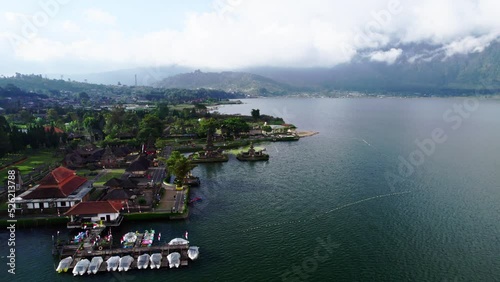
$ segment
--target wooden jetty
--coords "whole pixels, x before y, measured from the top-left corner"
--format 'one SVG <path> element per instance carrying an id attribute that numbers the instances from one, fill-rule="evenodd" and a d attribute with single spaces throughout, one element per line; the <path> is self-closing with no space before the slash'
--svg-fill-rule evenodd
<path id="1" fill-rule="evenodd" d="M 83 250 L 79 251 L 77 246 L 65 246 L 61 251 L 61 259 L 71 255 L 74 259 L 68 270 L 69 273 L 71 273 L 76 264 L 81 260 L 86 258 L 90 260 L 94 257 L 99 256 L 103 257 L 104 261 L 97 272 L 107 272 L 107 267 L 106 260 L 112 256 L 118 256 L 122 257 L 128 255 L 132 256 L 134 260 L 130 266 L 130 270 L 137 269 L 137 260 L 140 255 L 147 253 L 147 254 L 160 253 L 162 256 L 161 268 L 169 268 L 169 263 L 167 257 L 170 253 L 177 252 L 181 254 L 181 266 L 188 266 L 189 258 L 186 251 L 189 249 L 189 245 L 170 245 L 167 244 L 159 246 L 123 248 L 115 248 L 99 250 Z"/>
<path id="2" fill-rule="evenodd" d="M 166 243 L 161 245 L 147 246 L 140 245 L 145 234 L 141 233 L 137 233 L 137 238 L 135 243 L 131 248 L 113 247 L 111 241 L 109 246 L 101 246 L 96 248 L 93 244 L 90 243 L 90 238 L 99 235 L 104 229 L 99 229 L 97 230 L 92 230 L 90 237 L 85 238 L 80 244 L 54 245 L 55 250 L 53 252 L 59 256 L 60 260 L 69 256 L 73 257 L 73 261 L 69 267 L 68 272 L 72 273 L 72 270 L 80 260 L 85 259 L 92 260 L 93 257 L 101 256 L 104 260 L 99 269 L 98 272 L 107 272 L 107 259 L 113 256 L 123 257 L 129 255 L 135 259 L 128 270 L 137 269 L 137 260 L 140 255 L 145 254 L 151 255 L 155 253 L 160 253 L 162 257 L 162 260 L 160 268 L 169 268 L 169 263 L 167 257 L 170 253 L 177 252 L 181 254 L 180 263 L 181 266 L 188 266 L 189 258 L 187 253 L 189 248 L 189 244 L 175 245 L 170 245 Z"/>

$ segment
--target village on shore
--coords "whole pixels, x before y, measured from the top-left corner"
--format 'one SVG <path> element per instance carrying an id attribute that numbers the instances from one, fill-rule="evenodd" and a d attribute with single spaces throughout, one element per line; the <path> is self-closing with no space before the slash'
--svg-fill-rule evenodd
<path id="1" fill-rule="evenodd" d="M 194 167 L 216 162 L 228 162 L 232 153 L 239 162 L 272 161 L 266 150 L 257 144 L 267 142 L 296 141 L 303 137 L 313 135 L 317 132 L 299 132 L 293 124 L 288 124 L 281 118 L 261 114 L 259 109 L 253 109 L 246 115 L 235 114 L 229 115 L 218 113 L 218 107 L 228 104 L 241 104 L 245 95 L 217 90 L 158 89 L 147 87 L 104 86 L 44 80 L 37 75 L 18 75 L 4 80 L 10 83 L 0 88 L 0 224 L 7 227 L 12 236 L 18 228 L 53 226 L 66 229 L 52 236 L 53 253 L 58 272 L 71 272 L 75 275 L 135 269 L 177 268 L 197 259 L 199 252 L 198 247 L 190 245 L 187 231 L 183 238 L 161 238 L 161 232 L 152 229 L 142 230 L 123 230 L 119 227 L 125 222 L 142 225 L 149 220 L 154 221 L 182 220 L 188 218 L 190 205 L 196 205 L 205 199 L 191 196 L 191 191 L 205 181 L 191 173 Z M 60 86 L 61 90 L 47 88 L 47 82 Z M 11 271 L 15 271 L 15 257 L 9 258 L 12 264 Z"/>
<path id="2" fill-rule="evenodd" d="M 58 236 L 53 239 L 54 247 L 53 254 L 60 259 L 60 272 L 72 271 L 80 275 L 92 266 L 93 273 L 105 270 L 113 262 L 121 266 L 121 261 L 128 262 L 126 269 L 140 268 L 139 261 L 156 254 L 159 259 L 154 265 L 167 267 L 187 265 L 190 258 L 198 256 L 198 247 L 190 246 L 187 238 L 174 238 L 167 244 L 159 245 L 160 233 L 156 243 L 154 230 L 124 234 L 119 244 L 113 238 L 110 228 L 118 228 L 124 221 L 165 220 L 186 219 L 189 215 L 189 205 L 195 205 L 204 199 L 190 197 L 190 190 L 202 184 L 203 180 L 191 173 L 193 167 L 207 163 L 229 161 L 228 149 L 237 149 L 236 158 L 240 161 L 269 161 L 269 156 L 264 150 L 253 145 L 264 142 L 297 141 L 302 137 L 314 135 L 318 132 L 298 132 L 294 125 L 285 123 L 281 118 L 261 115 L 259 109 L 253 109 L 250 115 L 223 115 L 197 102 L 178 111 L 160 103 L 154 110 L 143 112 L 118 105 L 104 112 L 88 110 L 72 112 L 66 109 L 57 120 L 53 111 L 46 110 L 42 121 L 53 121 L 45 125 L 32 124 L 23 128 L 15 124 L 20 120 L 19 113 L 0 120 L 9 127 L 7 134 L 12 150 L 3 154 L 1 172 L 8 188 L 2 191 L 1 225 L 8 225 L 14 217 L 17 228 L 52 225 L 65 225 L 70 235 L 68 239 Z M 7 182 L 11 178 L 15 180 L 15 189 Z M 177 263 L 171 263 L 172 256 L 177 258 Z M 62 123 L 69 118 L 75 120 Z"/>

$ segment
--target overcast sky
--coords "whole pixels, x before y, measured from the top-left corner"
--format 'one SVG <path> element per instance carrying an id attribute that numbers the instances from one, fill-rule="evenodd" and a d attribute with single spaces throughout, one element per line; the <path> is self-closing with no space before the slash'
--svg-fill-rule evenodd
<path id="1" fill-rule="evenodd" d="M 480 52 L 494 40 L 498 40 L 500 32 L 500 0 L 351 0 L 347 1 L 317 0 L 298 1 L 288 0 L 193 0 L 187 1 L 133 0 L 26 0 L 22 1 L 4 1 L 0 7 L 0 74 L 10 75 L 15 72 L 48 74 L 61 73 L 86 73 L 138 67 L 177 65 L 202 68 L 233 69 L 252 66 L 329 67 L 348 61 L 363 49 L 372 60 L 392 64 L 403 54 L 402 45 L 412 43 L 429 43 L 437 45 L 449 56 L 459 53 Z"/>

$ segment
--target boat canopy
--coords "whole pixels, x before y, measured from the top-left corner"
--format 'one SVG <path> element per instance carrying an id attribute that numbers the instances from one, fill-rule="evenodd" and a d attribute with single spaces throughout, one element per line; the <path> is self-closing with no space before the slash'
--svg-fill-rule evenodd
<path id="1" fill-rule="evenodd" d="M 167 244 L 172 245 L 184 245 L 189 243 L 189 241 L 185 239 L 181 238 L 175 238 L 173 239 Z"/>

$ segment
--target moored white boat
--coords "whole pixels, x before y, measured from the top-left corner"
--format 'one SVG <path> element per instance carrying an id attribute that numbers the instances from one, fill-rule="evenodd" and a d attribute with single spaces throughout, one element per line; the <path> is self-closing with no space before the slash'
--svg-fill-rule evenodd
<path id="1" fill-rule="evenodd" d="M 65 258 L 60 261 L 57 268 L 56 269 L 57 272 L 59 273 L 63 272 L 67 272 L 69 268 L 69 267 L 73 261 L 73 258 L 70 256 Z"/>
<path id="2" fill-rule="evenodd" d="M 135 244 L 138 238 L 136 233 L 134 232 L 128 232 L 122 237 L 121 242 L 122 243 L 124 248 L 129 248 L 134 247 Z"/>
<path id="3" fill-rule="evenodd" d="M 198 258 L 199 254 L 199 247 L 195 246 L 190 246 L 187 253 L 189 258 L 192 260 L 196 260 Z"/>
<path id="4" fill-rule="evenodd" d="M 161 265 L 162 257 L 161 253 L 155 253 L 151 255 L 150 260 L 150 267 L 151 269 L 155 268 L 159 269 Z"/>
<path id="5" fill-rule="evenodd" d="M 78 275 L 82 275 L 86 272 L 88 267 L 89 267 L 90 261 L 87 259 L 82 259 L 76 264 L 73 270 L 73 274 L 74 276 Z"/>
<path id="6" fill-rule="evenodd" d="M 128 271 L 134 259 L 134 258 L 129 255 L 126 256 L 122 257 L 121 257 L 119 261 L 119 264 L 118 271 Z"/>
<path id="7" fill-rule="evenodd" d="M 181 257 L 180 253 L 176 252 L 173 252 L 167 256 L 167 258 L 169 262 L 169 267 L 172 268 L 175 266 L 177 269 L 180 265 L 180 257 Z"/>
<path id="8" fill-rule="evenodd" d="M 87 273 L 90 274 L 96 274 L 100 267 L 103 261 L 103 258 L 100 256 L 96 257 L 93 257 L 88 268 Z"/>
<path id="9" fill-rule="evenodd" d="M 119 256 L 112 256 L 106 261 L 107 267 L 107 271 L 116 271 L 118 267 L 120 258 Z"/>
<path id="10" fill-rule="evenodd" d="M 184 245 L 189 244 L 189 241 L 185 239 L 181 238 L 175 238 L 171 240 L 168 244 L 169 245 Z"/>
<path id="11" fill-rule="evenodd" d="M 137 260 L 137 268 L 140 269 L 146 269 L 148 266 L 150 258 L 150 255 L 148 254 L 143 254 L 139 256 Z"/>

